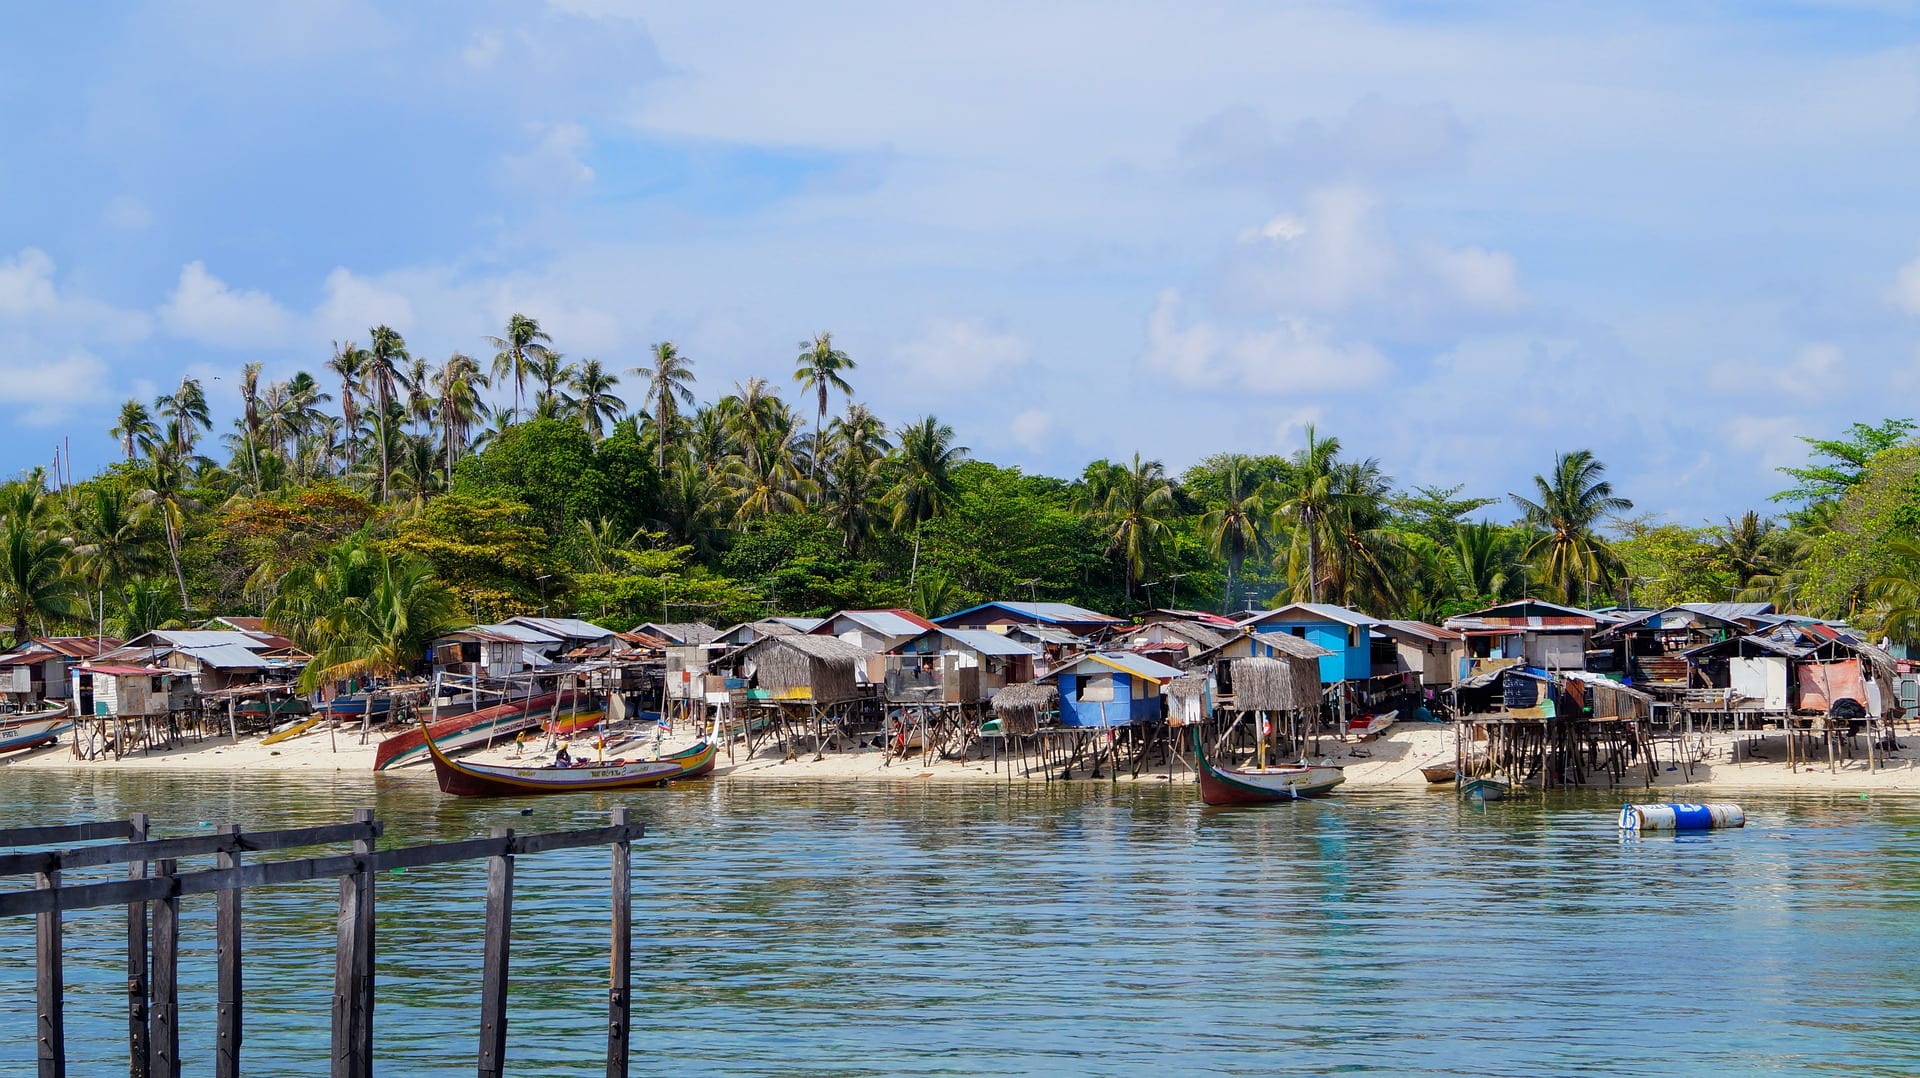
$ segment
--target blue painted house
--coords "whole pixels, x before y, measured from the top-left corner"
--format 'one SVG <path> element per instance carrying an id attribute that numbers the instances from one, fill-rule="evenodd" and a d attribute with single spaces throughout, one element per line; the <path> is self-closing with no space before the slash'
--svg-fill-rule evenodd
<path id="1" fill-rule="evenodd" d="M 1266 635 L 1289 635 L 1306 640 L 1332 653 L 1319 659 L 1321 682 L 1325 684 L 1367 679 L 1373 675 L 1372 662 L 1371 630 L 1380 620 L 1343 607 L 1320 603 L 1296 603 L 1244 619 L 1240 624 L 1253 633 L 1253 655 L 1270 658 L 1275 653 L 1261 650 L 1260 637 Z"/>
<path id="2" fill-rule="evenodd" d="M 1082 655 L 1043 678 L 1057 683 L 1059 699 L 1059 724 L 1066 727 L 1106 727 L 1158 722 L 1162 717 L 1162 691 L 1167 683 L 1182 675 L 1182 671 L 1136 654 L 1124 652 L 1099 652 Z"/>

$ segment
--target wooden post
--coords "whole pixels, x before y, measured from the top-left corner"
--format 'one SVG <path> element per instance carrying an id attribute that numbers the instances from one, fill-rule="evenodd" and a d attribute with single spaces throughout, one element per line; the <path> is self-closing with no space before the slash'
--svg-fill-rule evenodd
<path id="1" fill-rule="evenodd" d="M 38 1075 L 42 1078 L 64 1078 L 66 1070 L 63 1011 L 64 989 L 61 915 L 58 909 L 36 915 L 36 953 L 37 967 L 36 986 Z M 60 872 L 57 867 L 49 871 L 36 874 L 36 890 L 58 889 L 60 883 Z"/>
<path id="2" fill-rule="evenodd" d="M 149 1078 L 148 997 L 148 943 L 147 904 L 142 901 L 129 903 L 127 909 L 127 986 L 129 1033 L 129 1078 Z M 136 813 L 131 816 L 130 842 L 139 843 L 147 840 L 150 822 L 146 813 Z M 128 879 L 138 879 L 146 876 L 146 863 L 129 862 Z"/>
<path id="3" fill-rule="evenodd" d="M 630 843 L 623 840 L 613 844 L 611 880 L 612 902 L 612 931 L 610 970 L 607 1078 L 627 1078 L 629 1072 L 631 969 L 631 898 Z M 616 826 L 626 826 L 629 821 L 629 810 L 623 806 L 612 809 L 611 822 Z"/>
<path id="4" fill-rule="evenodd" d="M 242 975 L 241 888 L 221 889 L 216 896 L 216 940 L 217 992 L 215 1078 L 240 1078 L 240 1051 L 242 1040 Z M 239 859 L 236 853 L 223 851 L 216 855 L 216 867 L 226 869 L 238 867 Z M 238 836 L 239 826 L 231 823 L 220 825 L 219 834 Z M 229 700 L 229 718 L 233 709 Z"/>
<path id="5" fill-rule="evenodd" d="M 332 1021 L 331 1074 L 335 1078 L 371 1078 L 372 906 L 371 864 L 366 859 L 371 853 L 371 842 L 356 839 L 354 853 L 364 859 L 356 870 L 340 879 L 336 931 L 336 963 Z M 370 823 L 372 818 L 371 810 L 362 809 L 355 812 L 356 823 Z"/>
<path id="6" fill-rule="evenodd" d="M 150 1030 L 150 1075 L 154 1078 L 179 1078 L 179 1049 L 177 992 L 179 897 L 176 892 L 156 901 L 153 912 L 152 996 Z M 174 877 L 177 866 L 173 859 L 157 862 L 157 876 Z"/>
<path id="7" fill-rule="evenodd" d="M 502 854 L 489 858 L 485 922 L 485 938 L 481 993 L 481 1032 L 477 1071 L 479 1078 L 503 1078 L 507 1025 L 507 1002 L 512 906 L 513 856 Z M 494 828 L 492 837 L 512 839 L 512 828 Z"/>

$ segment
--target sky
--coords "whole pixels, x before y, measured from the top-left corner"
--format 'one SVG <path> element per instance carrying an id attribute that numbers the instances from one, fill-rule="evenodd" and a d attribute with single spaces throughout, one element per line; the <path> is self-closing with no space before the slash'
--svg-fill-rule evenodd
<path id="1" fill-rule="evenodd" d="M 0 106 L 10 147 L 0 158 L 0 473 L 47 463 L 64 440 L 81 475 L 113 458 L 117 405 L 201 376 L 227 430 L 241 364 L 261 360 L 269 379 L 321 368 L 332 345 L 391 323 L 420 355 L 477 354 L 515 311 L 537 317 L 565 355 L 628 370 L 665 338 L 694 360 L 703 399 L 757 374 L 789 387 L 799 341 L 827 329 L 857 362 L 856 395 L 896 423 L 936 413 L 978 457 L 1069 477 L 1095 457 L 1160 459 L 1174 473 L 1215 452 L 1291 452 L 1311 424 L 1406 485 L 1459 483 L 1482 497 L 1520 491 L 1562 451 L 1591 448 L 1638 508 L 1690 525 L 1764 506 L 1811 436 L 1920 409 L 1920 13 L 1912 3 L 1234 3 L 876 4 L 283 2 L 12 6 L 0 10 Z"/>

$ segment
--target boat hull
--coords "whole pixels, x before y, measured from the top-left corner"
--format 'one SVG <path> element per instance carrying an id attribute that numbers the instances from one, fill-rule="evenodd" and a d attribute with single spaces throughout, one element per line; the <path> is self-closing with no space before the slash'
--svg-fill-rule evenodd
<path id="1" fill-rule="evenodd" d="M 70 717 L 63 716 L 15 724 L 0 731 L 0 752 L 9 752 L 53 742 L 73 728 L 74 722 Z"/>
<path id="2" fill-rule="evenodd" d="M 704 742 L 685 751 L 659 760 L 571 767 L 513 767 L 464 763 L 451 759 L 434 747 L 430 752 L 440 790 L 450 795 L 466 797 L 504 797 L 639 789 L 658 786 L 677 780 L 702 777 L 713 771 L 718 746 Z"/>
<path id="3" fill-rule="evenodd" d="M 554 714 L 555 694 L 549 693 L 524 701 L 496 705 L 438 721 L 425 728 L 444 752 L 456 752 L 527 730 L 543 727 L 548 717 Z M 381 770 L 427 762 L 428 757 L 427 740 L 421 727 L 395 733 L 381 742 L 376 751 L 374 769 Z M 604 717 L 604 712 L 579 710 L 574 696 L 570 693 L 561 698 L 555 733 L 568 733 L 593 727 Z"/>
<path id="4" fill-rule="evenodd" d="M 1450 783 L 1455 782 L 1458 776 L 1458 769 L 1454 764 L 1421 767 L 1421 771 L 1427 782 L 1434 784 Z"/>
<path id="5" fill-rule="evenodd" d="M 1241 770 L 1218 767 L 1207 757 L 1200 731 L 1197 726 L 1194 731 L 1194 741 L 1202 800 L 1208 805 L 1219 806 L 1264 804 L 1323 796 L 1344 782 L 1343 769 L 1334 765 L 1303 765 L 1287 767 Z"/>

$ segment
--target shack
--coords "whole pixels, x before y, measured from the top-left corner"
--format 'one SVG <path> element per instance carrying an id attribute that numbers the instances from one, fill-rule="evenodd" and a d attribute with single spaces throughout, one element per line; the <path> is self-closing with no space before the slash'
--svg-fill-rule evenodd
<path id="1" fill-rule="evenodd" d="M 70 699 L 70 675 L 73 667 L 102 653 L 122 646 L 120 640 L 108 637 L 29 637 L 12 651 L 0 656 L 0 692 L 11 706 L 26 708 L 40 701 L 64 701 Z"/>
<path id="2" fill-rule="evenodd" d="M 989 630 L 931 629 L 899 645 L 886 655 L 884 680 L 887 700 L 894 702 L 933 700 L 958 703 L 980 703 L 990 699 L 1003 688 L 1033 680 L 1038 649 Z"/>
<path id="3" fill-rule="evenodd" d="M 1045 677 L 1057 686 L 1059 697 L 1059 722 L 1062 727 L 1110 727 L 1156 723 L 1163 718 L 1162 686 L 1183 674 L 1181 670 L 1129 652 L 1095 652 L 1079 656 Z"/>
<path id="4" fill-rule="evenodd" d="M 1463 664 L 1479 659 L 1520 660 L 1523 665 L 1551 671 L 1585 669 L 1590 638 L 1600 624 L 1599 614 L 1535 599 L 1523 599 L 1445 620 L 1444 627 L 1465 636 L 1468 651 Z"/>
<path id="5" fill-rule="evenodd" d="M 1373 666 L 1376 671 L 1409 673 L 1417 676 L 1420 686 L 1440 690 L 1452 686 L 1458 678 L 1467 647 L 1465 637 L 1455 631 L 1421 621 L 1386 619 L 1372 629 L 1375 648 Z"/>
<path id="6" fill-rule="evenodd" d="M 748 676 L 748 700 L 763 701 L 832 704 L 853 700 L 860 694 L 860 673 L 874 656 L 872 652 L 838 638 L 809 635 L 764 638 L 740 652 L 741 668 Z"/>
<path id="7" fill-rule="evenodd" d="M 1259 636 L 1289 635 L 1305 640 L 1327 650 L 1328 654 L 1320 660 L 1320 679 L 1327 684 L 1351 681 L 1366 681 L 1374 675 L 1370 631 L 1380 623 L 1378 619 L 1340 606 L 1321 603 L 1295 603 L 1243 619 L 1239 625 Z"/>
<path id="8" fill-rule="evenodd" d="M 842 610 L 832 615 L 807 633 L 811 636 L 836 638 L 872 654 L 883 654 L 894 650 L 904 643 L 937 626 L 909 610 L 892 608 L 867 610 Z M 862 680 L 867 680 L 864 670 Z"/>
<path id="9" fill-rule="evenodd" d="M 934 619 L 941 627 L 984 629 L 1003 633 L 1014 626 L 1044 626 L 1065 631 L 1079 637 L 1096 637 L 1126 626 L 1123 619 L 1064 602 L 995 601 L 981 604 Z"/>

